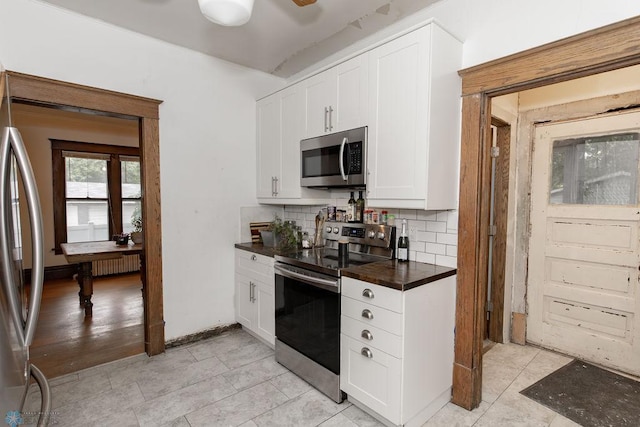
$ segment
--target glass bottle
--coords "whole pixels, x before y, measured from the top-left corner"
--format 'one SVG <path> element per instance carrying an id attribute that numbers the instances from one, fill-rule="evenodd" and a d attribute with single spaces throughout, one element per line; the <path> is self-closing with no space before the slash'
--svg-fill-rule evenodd
<path id="1" fill-rule="evenodd" d="M 348 201 L 347 216 L 346 221 L 349 222 L 355 222 L 356 212 L 356 201 L 354 198 L 354 194 L 353 190 L 350 194 L 350 198 Z"/>
<path id="2" fill-rule="evenodd" d="M 398 239 L 397 250 L 397 257 L 398 261 L 403 262 L 407 262 L 409 259 L 409 240 L 407 234 L 407 223 L 406 219 L 402 219 L 402 224 L 400 236 Z"/>
<path id="3" fill-rule="evenodd" d="M 364 210 L 365 202 L 363 198 L 363 191 L 359 191 L 359 197 L 356 202 L 356 209 L 355 222 L 359 222 L 360 223 L 364 222 Z"/>

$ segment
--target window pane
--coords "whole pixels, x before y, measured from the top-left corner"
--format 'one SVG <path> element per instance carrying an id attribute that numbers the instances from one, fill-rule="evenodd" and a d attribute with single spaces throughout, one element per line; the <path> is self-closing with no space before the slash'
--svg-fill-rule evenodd
<path id="1" fill-rule="evenodd" d="M 66 198 L 107 198 L 107 160 L 70 157 L 65 158 L 66 194 Z"/>
<path id="2" fill-rule="evenodd" d="M 67 221 L 67 242 L 78 242 L 91 241 L 110 240 L 109 234 L 108 215 L 108 206 L 106 201 L 67 201 L 66 205 Z"/>
<path id="3" fill-rule="evenodd" d="M 140 165 L 139 161 L 121 161 L 122 197 L 125 198 L 140 198 L 141 194 L 140 175 Z M 124 214 L 122 218 L 128 218 Z"/>
<path id="4" fill-rule="evenodd" d="M 123 200 L 122 207 L 123 217 L 123 232 L 128 233 L 134 231 L 134 227 L 132 226 L 131 222 L 134 216 L 141 216 L 141 200 Z"/>
<path id="5" fill-rule="evenodd" d="M 604 136 L 577 138 L 554 141 L 553 146 L 550 203 L 555 204 L 625 205 L 637 205 L 639 133 L 626 133 Z"/>

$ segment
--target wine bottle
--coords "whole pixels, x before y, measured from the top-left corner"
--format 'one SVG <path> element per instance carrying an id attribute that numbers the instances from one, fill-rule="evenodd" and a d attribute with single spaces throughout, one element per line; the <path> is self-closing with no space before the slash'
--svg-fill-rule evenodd
<path id="1" fill-rule="evenodd" d="M 350 194 L 350 198 L 348 201 L 347 216 L 346 221 L 349 222 L 355 222 L 356 220 L 356 201 L 354 198 L 354 194 L 353 190 Z"/>
<path id="2" fill-rule="evenodd" d="M 364 210 L 365 202 L 363 198 L 363 191 L 359 191 L 359 197 L 356 202 L 356 215 L 355 222 L 361 223 L 364 222 Z"/>
<path id="3" fill-rule="evenodd" d="M 402 219 L 402 224 L 400 236 L 398 239 L 397 250 L 397 257 L 398 261 L 405 262 L 409 261 L 409 240 L 407 234 L 407 229 L 406 231 L 407 224 L 406 219 Z"/>

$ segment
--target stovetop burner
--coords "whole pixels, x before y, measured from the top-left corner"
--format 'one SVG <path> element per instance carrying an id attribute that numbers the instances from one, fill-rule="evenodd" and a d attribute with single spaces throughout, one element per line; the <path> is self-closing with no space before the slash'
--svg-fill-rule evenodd
<path id="1" fill-rule="evenodd" d="M 326 246 L 300 250 L 286 255 L 275 255 L 276 261 L 308 269 L 336 277 L 340 277 L 342 269 L 348 268 L 393 258 L 393 250 L 392 245 L 395 235 L 395 227 L 379 225 L 344 223 L 328 223 L 323 233 Z M 339 262 L 337 246 L 339 240 L 347 239 L 350 243 L 349 260 L 348 264 L 343 265 Z"/>

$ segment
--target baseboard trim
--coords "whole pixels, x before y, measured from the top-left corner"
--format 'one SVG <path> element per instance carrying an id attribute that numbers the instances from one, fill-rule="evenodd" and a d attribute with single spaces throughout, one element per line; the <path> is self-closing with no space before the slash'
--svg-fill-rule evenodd
<path id="1" fill-rule="evenodd" d="M 73 275 L 77 273 L 77 265 L 73 264 L 66 264 L 64 265 L 45 267 L 44 272 L 44 281 L 52 280 L 69 279 L 73 278 Z M 31 283 L 32 269 L 28 268 L 23 271 L 25 283 Z"/>
<path id="2" fill-rule="evenodd" d="M 165 342 L 165 347 L 166 349 L 194 343 L 202 340 L 217 336 L 229 331 L 241 328 L 241 324 L 237 323 L 232 324 L 220 326 L 197 333 L 184 336 L 174 339 Z"/>

